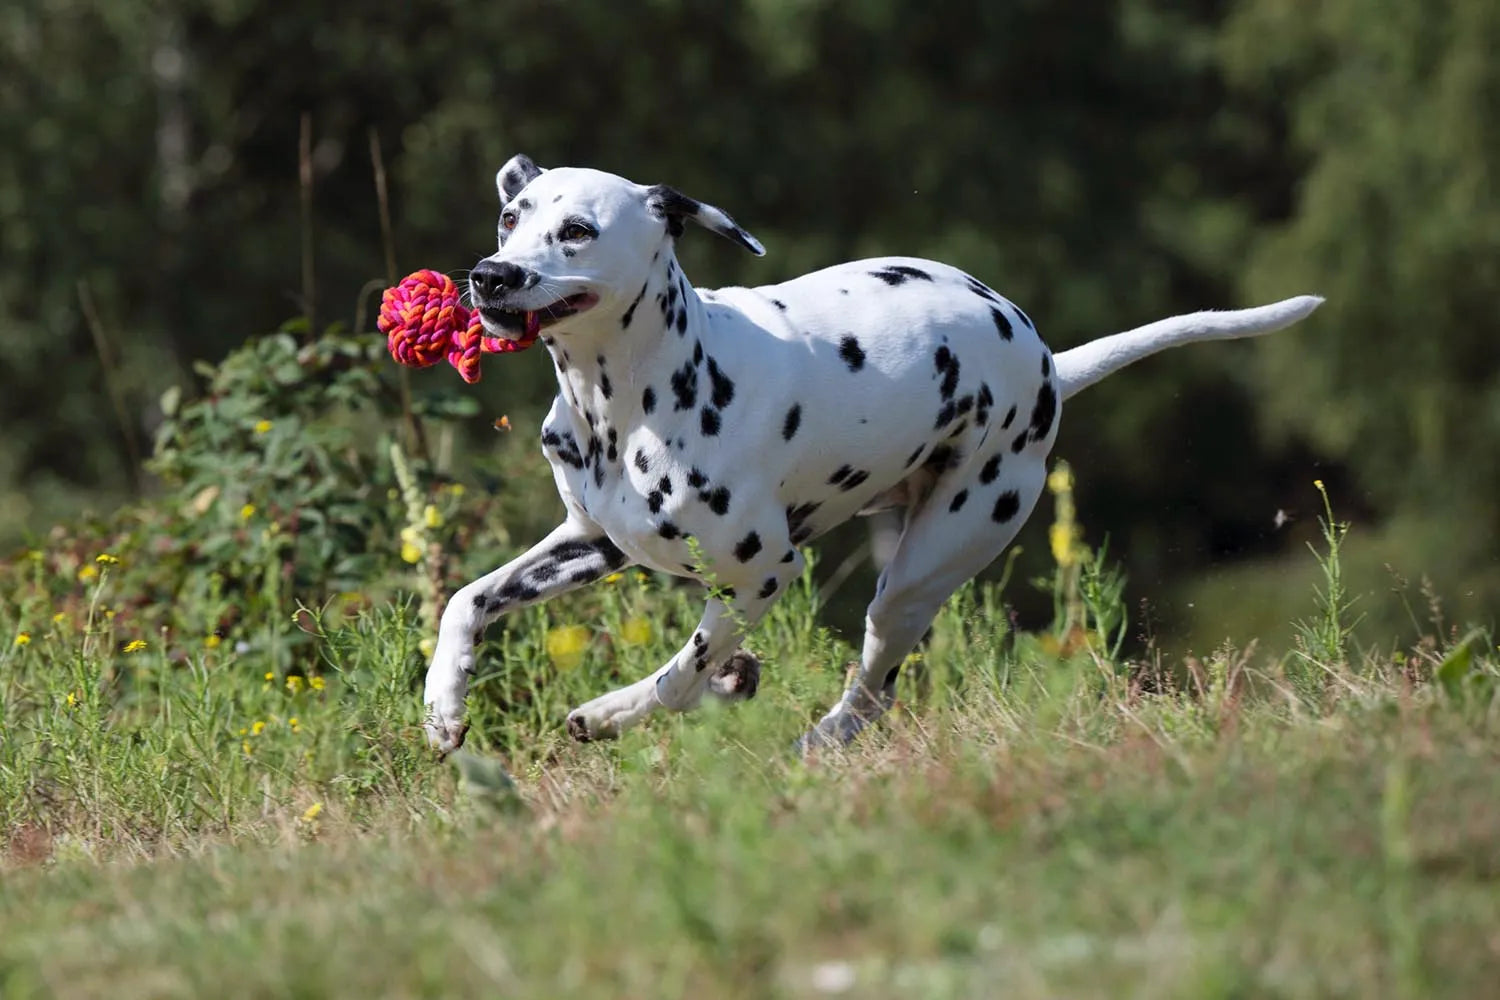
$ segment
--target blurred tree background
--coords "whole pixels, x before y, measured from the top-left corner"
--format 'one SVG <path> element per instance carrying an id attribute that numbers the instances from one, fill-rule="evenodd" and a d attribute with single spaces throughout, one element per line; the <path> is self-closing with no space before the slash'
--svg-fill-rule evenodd
<path id="1" fill-rule="evenodd" d="M 1349 550 L 1373 640 L 1410 628 L 1393 588 L 1428 573 L 1456 613 L 1481 616 L 1500 592 L 1500 492 L 1499 204 L 1500 6 L 1486 0 L 1110 0 L 971 2 L 788 0 L 439 0 L 271 6 L 262 0 L 9 0 L 0 14 L 0 420 L 0 545 L 8 549 L 82 509 L 103 510 L 153 487 L 139 466 L 168 387 L 194 387 L 190 366 L 294 318 L 368 327 L 386 270 L 370 149 L 378 141 L 389 180 L 398 268 L 463 269 L 494 247 L 494 170 L 513 152 L 670 183 L 728 210 L 768 245 L 759 261 L 697 233 L 682 251 L 697 284 L 769 283 L 846 258 L 887 253 L 932 256 L 968 269 L 1024 306 L 1057 350 L 1170 313 L 1320 292 L 1330 301 L 1310 322 L 1267 341 L 1182 351 L 1147 362 L 1070 403 L 1056 453 L 1073 461 L 1088 538 L 1127 564 L 1133 598 L 1150 602 L 1147 625 L 1171 641 L 1276 638 L 1306 601 L 1319 477 L 1356 528 Z M 489 364 L 473 440 L 454 451 L 459 468 L 502 410 L 528 435 L 552 391 L 550 367 L 539 352 Z M 1045 503 L 1021 543 L 1044 553 Z M 448 385 L 451 371 L 418 374 L 418 392 Z M 311 166 L 311 209 L 304 220 L 299 166 Z"/>

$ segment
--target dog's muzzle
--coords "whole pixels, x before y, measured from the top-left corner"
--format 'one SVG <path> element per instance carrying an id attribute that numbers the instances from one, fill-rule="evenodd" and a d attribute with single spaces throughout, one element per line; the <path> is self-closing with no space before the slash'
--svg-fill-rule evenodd
<path id="1" fill-rule="evenodd" d="M 470 272 L 469 281 L 472 298 L 488 328 L 493 332 L 516 339 L 532 340 L 542 328 L 590 308 L 598 302 L 598 296 L 590 292 L 577 293 L 537 308 L 523 308 L 510 304 L 507 300 L 539 283 L 540 274 L 509 262 L 500 262 L 484 259 Z"/>

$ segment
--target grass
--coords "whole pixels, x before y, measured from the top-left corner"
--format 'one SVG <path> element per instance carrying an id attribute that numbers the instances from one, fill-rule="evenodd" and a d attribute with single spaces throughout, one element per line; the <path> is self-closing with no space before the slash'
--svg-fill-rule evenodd
<path id="1" fill-rule="evenodd" d="M 903 674 L 898 711 L 849 751 L 802 762 L 788 753 L 792 739 L 836 697 L 853 651 L 820 627 L 811 570 L 750 639 L 767 666 L 760 696 L 749 705 L 657 719 L 615 744 L 571 745 L 560 734 L 566 708 L 657 665 L 698 617 L 700 595 L 636 572 L 511 618 L 492 632 L 472 697 L 471 753 L 459 767 L 434 761 L 418 733 L 424 613 L 414 603 L 327 604 L 258 628 L 256 643 L 124 634 L 113 613 L 127 566 L 107 559 L 82 572 L 83 612 L 48 616 L 58 584 L 40 563 L 0 612 L 7 644 L 0 657 L 0 993 L 6 996 L 575 996 L 1466 997 L 1486 994 L 1500 973 L 1500 805 L 1493 791 L 1500 750 L 1494 643 L 1483 633 L 1432 636 L 1409 652 L 1351 652 L 1338 574 L 1341 531 L 1329 510 L 1323 589 L 1311 595 L 1300 646 L 1283 658 L 1227 647 L 1202 661 L 1127 663 L 1109 658 L 1119 587 L 1069 538 L 1056 586 L 1059 622 L 1044 634 L 1012 634 L 1001 589 L 969 586 L 944 608 L 922 657 Z"/>

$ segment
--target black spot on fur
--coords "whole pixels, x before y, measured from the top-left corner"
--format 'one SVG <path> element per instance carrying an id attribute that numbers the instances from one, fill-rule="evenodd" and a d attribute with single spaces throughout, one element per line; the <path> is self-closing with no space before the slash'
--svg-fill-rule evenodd
<path id="1" fill-rule="evenodd" d="M 787 412 L 783 422 L 782 436 L 785 441 L 790 441 L 795 435 L 800 426 L 801 414 L 801 404 L 794 404 Z"/>
<path id="2" fill-rule="evenodd" d="M 705 500 L 711 511 L 720 516 L 726 515 L 729 509 L 731 495 L 729 489 L 722 487 L 718 487 L 709 493 Z"/>
<path id="3" fill-rule="evenodd" d="M 735 545 L 733 552 L 736 559 L 742 563 L 746 563 L 761 551 L 763 545 L 757 532 L 751 531 Z"/>
<path id="4" fill-rule="evenodd" d="M 847 334 L 841 339 L 839 353 L 851 372 L 859 371 L 865 363 L 866 357 L 865 353 L 861 347 L 857 338 L 851 334 Z"/>
<path id="5" fill-rule="evenodd" d="M 674 406 L 675 411 L 687 410 L 693 408 L 696 404 L 697 383 L 698 379 L 696 369 L 692 362 L 685 362 L 682 367 L 673 372 L 671 378 L 671 386 L 676 399 Z"/>
<path id="6" fill-rule="evenodd" d="M 569 247 L 564 247 L 562 250 L 562 255 L 567 258 L 573 258 L 576 254 L 576 249 Z"/>
<path id="7" fill-rule="evenodd" d="M 712 437 L 719 434 L 721 424 L 719 412 L 708 406 L 704 406 L 700 414 L 700 428 L 703 435 Z"/>
<path id="8" fill-rule="evenodd" d="M 998 303 L 1001 299 L 995 292 L 982 282 L 971 276 L 965 275 L 966 283 L 969 290 L 975 294 L 988 301 L 994 303 Z"/>
<path id="9" fill-rule="evenodd" d="M 662 538 L 670 540 L 674 539 L 680 536 L 680 531 L 674 523 L 670 521 L 663 521 L 658 527 L 658 533 Z"/>
<path id="10" fill-rule="evenodd" d="M 647 505 L 650 513 L 655 514 L 659 512 L 663 503 L 663 497 L 660 491 L 651 491 L 647 497 Z"/>
<path id="11" fill-rule="evenodd" d="M 474 597 L 473 601 L 473 605 L 479 612 L 486 612 L 488 603 L 487 598 L 484 594 L 479 594 Z"/>
<path id="12" fill-rule="evenodd" d="M 950 505 L 950 512 L 958 512 L 964 505 L 968 497 L 968 490 L 960 490 L 954 497 Z"/>
<path id="13" fill-rule="evenodd" d="M 1045 438 L 1050 431 L 1057 412 L 1057 394 L 1051 381 L 1044 382 L 1038 392 L 1031 419 L 1031 431 L 1033 439 L 1039 441 Z"/>
<path id="14" fill-rule="evenodd" d="M 1013 453 L 1020 453 L 1025 447 L 1029 438 L 1029 431 L 1024 430 L 1012 441 L 1011 449 Z"/>
<path id="15" fill-rule="evenodd" d="M 788 308 L 784 302 L 778 299 L 773 299 L 771 301 L 776 308 L 782 311 L 786 311 Z"/>
<path id="16" fill-rule="evenodd" d="M 518 580 L 514 580 L 501 587 L 497 593 L 498 597 L 503 601 L 511 602 L 516 601 L 527 601 L 536 599 L 539 595 L 539 590 Z"/>
<path id="17" fill-rule="evenodd" d="M 855 472 L 847 478 L 841 486 L 841 490 L 846 492 L 855 489 L 869 478 L 869 471 L 861 470 Z"/>
<path id="18" fill-rule="evenodd" d="M 729 405 L 733 401 L 735 390 L 735 383 L 722 372 L 714 359 L 709 358 L 707 368 L 712 389 L 712 404 L 716 407 L 721 409 Z"/>
<path id="19" fill-rule="evenodd" d="M 704 358 L 704 354 L 701 341 L 695 341 L 693 356 L 692 360 L 695 366 L 701 364 Z"/>
<path id="20" fill-rule="evenodd" d="M 1051 357 L 1050 352 L 1043 354 L 1042 358 L 1041 371 L 1043 377 L 1046 378 L 1050 377 L 1051 371 Z"/>
<path id="21" fill-rule="evenodd" d="M 687 315 L 685 309 L 678 311 L 676 322 L 676 328 L 680 336 L 685 335 L 687 324 Z"/>
<path id="22" fill-rule="evenodd" d="M 774 595 L 779 587 L 779 583 L 775 577 L 768 577 L 757 595 L 759 599 L 766 599 Z"/>
<path id="23" fill-rule="evenodd" d="M 992 318 L 1001 338 L 1007 342 L 1013 339 L 1013 329 L 1009 320 L 999 308 L 991 306 L 991 310 Z"/>
<path id="24" fill-rule="evenodd" d="M 779 562 L 786 564 L 793 562 L 795 558 L 795 550 L 789 549 Z"/>
<path id="25" fill-rule="evenodd" d="M 1007 430 L 1012 424 L 1017 414 L 1017 407 L 1013 404 L 1009 409 L 1001 425 L 1001 430 Z"/>
<path id="26" fill-rule="evenodd" d="M 903 467 L 909 467 L 915 464 L 926 446 L 924 444 L 916 447 L 903 464 Z"/>
<path id="27" fill-rule="evenodd" d="M 1019 495 L 1015 490 L 1002 492 L 997 499 L 992 512 L 992 519 L 998 523 L 1006 523 L 1015 517 L 1019 511 L 1020 506 Z"/>
<path id="28" fill-rule="evenodd" d="M 689 486 L 695 489 L 701 488 L 708 483 L 707 477 L 696 467 L 692 467 L 688 476 L 688 482 Z"/>
<path id="29" fill-rule="evenodd" d="M 600 373 L 600 387 L 603 397 L 607 400 L 612 397 L 612 384 L 607 372 L 601 368 Z"/>
<path id="30" fill-rule="evenodd" d="M 643 474 L 648 472 L 650 465 L 648 457 L 642 448 L 638 448 L 633 460 L 635 467 Z"/>
<path id="31" fill-rule="evenodd" d="M 937 372 L 943 376 L 940 388 L 940 395 L 945 400 L 950 399 L 956 390 L 960 367 L 959 362 L 948 347 L 945 345 L 938 347 L 934 355 L 934 361 Z"/>
<path id="32" fill-rule="evenodd" d="M 828 483 L 831 485 L 837 485 L 847 478 L 853 470 L 849 465 L 845 464 L 840 466 L 834 473 L 829 476 Z"/>
<path id="33" fill-rule="evenodd" d="M 934 429 L 940 429 L 953 421 L 957 415 L 957 404 L 950 400 L 940 410 L 934 424 Z"/>
<path id="34" fill-rule="evenodd" d="M 929 282 L 933 280 L 931 274 L 917 268 L 905 265 L 893 265 L 870 273 L 877 278 L 892 286 L 900 285 L 909 279 L 923 280 Z"/>
<path id="35" fill-rule="evenodd" d="M 607 460 L 614 463 L 618 458 L 617 439 L 617 433 L 615 429 L 611 428 L 607 431 L 608 439 L 608 443 Z"/>
<path id="36" fill-rule="evenodd" d="M 981 484 L 986 485 L 990 484 L 997 478 L 1001 462 L 1001 454 L 995 454 L 990 457 L 981 469 L 980 474 L 980 480 Z"/>
<path id="37" fill-rule="evenodd" d="M 669 495 L 673 493 L 673 488 L 671 480 L 669 476 L 663 476 L 658 483 L 658 490 L 664 494 Z"/>
<path id="38" fill-rule="evenodd" d="M 924 462 L 922 466 L 936 473 L 941 473 L 957 465 L 960 457 L 956 449 L 948 445 L 940 445 L 935 447 Z"/>
<path id="39" fill-rule="evenodd" d="M 653 387 L 647 386 L 644 390 L 642 396 L 642 406 L 644 413 L 649 414 L 654 411 L 656 404 L 656 395 Z"/>
<path id="40" fill-rule="evenodd" d="M 805 503 L 797 506 L 787 508 L 787 519 L 790 539 L 794 545 L 806 540 L 811 535 L 811 528 L 806 523 L 821 505 L 817 503 Z"/>

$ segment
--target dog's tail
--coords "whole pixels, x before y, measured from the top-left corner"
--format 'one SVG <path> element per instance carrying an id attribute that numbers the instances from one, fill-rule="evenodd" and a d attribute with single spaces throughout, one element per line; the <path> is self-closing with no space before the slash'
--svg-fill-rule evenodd
<path id="1" fill-rule="evenodd" d="M 1056 355 L 1054 362 L 1061 384 L 1062 399 L 1068 399 L 1083 389 L 1131 363 L 1168 348 L 1199 341 L 1242 338 L 1276 331 L 1299 321 L 1314 311 L 1325 300 L 1320 296 L 1303 295 L 1264 306 L 1234 311 L 1207 311 L 1168 318 L 1125 332 L 1104 337 Z"/>

